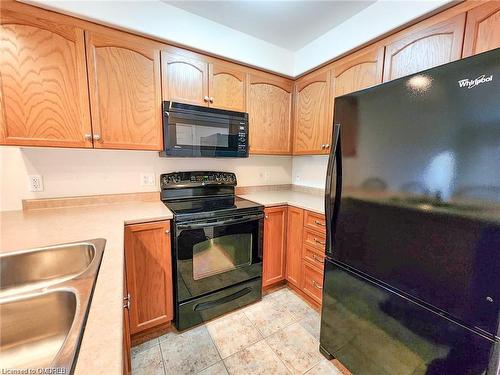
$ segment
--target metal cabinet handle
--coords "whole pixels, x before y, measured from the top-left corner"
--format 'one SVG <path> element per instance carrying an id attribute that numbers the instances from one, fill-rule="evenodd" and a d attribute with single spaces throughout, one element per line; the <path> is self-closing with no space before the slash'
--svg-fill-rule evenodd
<path id="1" fill-rule="evenodd" d="M 324 147 L 325 145 L 325 149 L 329 149 L 330 148 L 330 144 L 325 144 Z"/>
<path id="2" fill-rule="evenodd" d="M 269 217 L 266 213 L 265 218 L 266 219 L 270 218 Z"/>
<path id="3" fill-rule="evenodd" d="M 326 226 L 326 223 L 318 221 L 319 220 L 314 220 L 314 223 L 319 226 L 324 226 L 322 227 Z"/>
<path id="4" fill-rule="evenodd" d="M 213 103 L 214 102 L 214 98 L 212 97 L 209 98 L 210 103 Z"/>
<path id="5" fill-rule="evenodd" d="M 92 141 L 92 134 L 85 134 L 84 137 L 85 140 L 88 141 Z"/>
<path id="6" fill-rule="evenodd" d="M 313 286 L 317 289 L 322 290 L 322 286 L 315 281 L 313 279 L 312 282 Z"/>
<path id="7" fill-rule="evenodd" d="M 123 299 L 124 303 L 123 307 L 127 309 L 130 309 L 131 299 L 131 297 L 129 293 L 128 293 L 126 298 L 125 296 Z"/>
<path id="8" fill-rule="evenodd" d="M 209 102 L 210 101 L 210 97 L 208 96 L 204 96 L 203 100 L 206 102 Z"/>
<path id="9" fill-rule="evenodd" d="M 321 149 L 325 149 L 325 144 L 321 144 Z"/>
<path id="10" fill-rule="evenodd" d="M 170 229 L 168 229 L 164 232 L 167 234 L 170 234 Z"/>
<path id="11" fill-rule="evenodd" d="M 314 238 L 314 242 L 315 242 L 322 245 L 326 245 L 326 243 L 321 241 L 316 238 Z"/>
<path id="12" fill-rule="evenodd" d="M 101 140 L 101 136 L 98 134 L 94 134 L 93 137 L 94 141 L 99 141 Z"/>
<path id="13" fill-rule="evenodd" d="M 324 264 L 324 263 L 323 259 L 322 259 L 316 255 L 314 253 L 312 256 L 314 260 L 322 264 Z"/>

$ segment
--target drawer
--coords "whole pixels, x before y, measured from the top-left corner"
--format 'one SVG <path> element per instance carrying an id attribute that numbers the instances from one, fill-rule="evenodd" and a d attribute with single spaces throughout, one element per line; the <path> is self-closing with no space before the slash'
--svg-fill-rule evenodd
<path id="1" fill-rule="evenodd" d="M 326 235 L 322 233 L 313 231 L 305 227 L 304 231 L 303 240 L 305 245 L 311 246 L 320 251 L 323 252 L 325 251 L 326 239 Z"/>
<path id="2" fill-rule="evenodd" d="M 304 244 L 303 248 L 303 252 L 302 257 L 306 260 L 315 265 L 319 268 L 322 269 L 324 268 L 324 259 L 325 257 L 324 252 L 321 252 L 314 248 Z"/>
<path id="3" fill-rule="evenodd" d="M 308 261 L 302 261 L 302 290 L 315 301 L 319 304 L 321 304 L 322 299 L 323 277 L 323 273 L 314 266 L 310 265 Z"/>
<path id="4" fill-rule="evenodd" d="M 312 229 L 318 231 L 322 233 L 326 233 L 326 223 L 325 216 L 321 214 L 314 213 L 309 211 L 305 211 L 304 218 L 304 226 L 309 229 Z"/>

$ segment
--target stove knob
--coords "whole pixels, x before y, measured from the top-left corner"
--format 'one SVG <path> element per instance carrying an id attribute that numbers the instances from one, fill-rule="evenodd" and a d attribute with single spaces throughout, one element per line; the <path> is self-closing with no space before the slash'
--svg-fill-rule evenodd
<path id="1" fill-rule="evenodd" d="M 226 174 L 223 175 L 223 180 L 224 182 L 228 182 L 228 175 Z"/>
<path id="2" fill-rule="evenodd" d="M 220 174 L 216 174 L 215 176 L 215 180 L 216 182 L 220 182 L 221 181 L 221 177 Z"/>
<path id="3" fill-rule="evenodd" d="M 174 175 L 172 178 L 173 182 L 175 183 L 179 183 L 181 181 L 181 177 L 178 175 Z"/>

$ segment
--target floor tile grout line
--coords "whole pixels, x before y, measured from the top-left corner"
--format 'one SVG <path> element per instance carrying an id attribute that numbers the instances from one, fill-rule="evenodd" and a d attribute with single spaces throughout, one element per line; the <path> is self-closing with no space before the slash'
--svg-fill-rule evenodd
<path id="1" fill-rule="evenodd" d="M 292 370 L 287 366 L 287 365 L 273 349 L 266 340 L 267 339 L 264 339 L 265 343 L 271 350 L 280 362 L 282 363 L 289 374 L 293 374 Z"/>
<path id="2" fill-rule="evenodd" d="M 163 353 L 162 346 L 161 346 L 159 338 L 157 338 L 158 344 L 159 345 L 160 353 L 162 361 L 162 366 L 164 375 L 168 375 L 167 372 L 165 364 L 165 361 Z"/>
<path id="3" fill-rule="evenodd" d="M 205 329 L 206 329 L 211 341 L 215 348 L 218 354 L 220 359 L 225 367 L 221 353 L 219 349 L 206 324 L 204 324 Z M 201 370 L 196 373 L 198 373 L 216 364 L 217 362 L 214 363 Z M 227 367 L 226 370 L 227 372 Z"/>

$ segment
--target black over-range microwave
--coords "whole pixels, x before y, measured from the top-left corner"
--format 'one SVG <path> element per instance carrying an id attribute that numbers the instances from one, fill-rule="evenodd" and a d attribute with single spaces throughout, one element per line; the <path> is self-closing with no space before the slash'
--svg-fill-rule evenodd
<path id="1" fill-rule="evenodd" d="M 163 120 L 164 150 L 160 156 L 199 157 L 248 157 L 248 114 L 244 113 L 192 105 L 168 101 L 163 101 Z"/>

